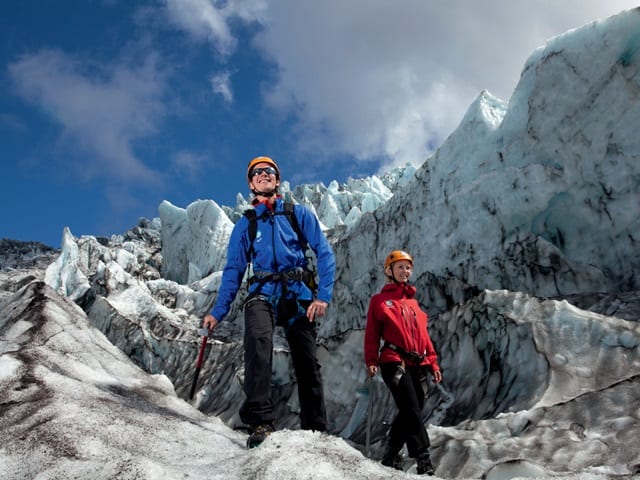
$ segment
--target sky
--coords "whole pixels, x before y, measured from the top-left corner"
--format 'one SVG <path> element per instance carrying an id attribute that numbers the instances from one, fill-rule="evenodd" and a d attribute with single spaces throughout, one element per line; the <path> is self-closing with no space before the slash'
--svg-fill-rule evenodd
<path id="1" fill-rule="evenodd" d="M 197 199 L 211 199 L 222 205 L 235 206 L 237 193 L 247 196 L 246 165 L 254 156 L 269 155 L 279 163 L 283 179 L 295 185 L 365 177 L 405 164 L 421 165 L 455 128 L 471 103 L 483 89 L 508 102 L 528 56 L 549 39 L 568 30 L 636 6 L 636 2 L 623 0 L 545 0 L 534 3 L 522 0 L 447 1 L 326 0 L 322 2 L 175 0 L 27 0 L 0 3 L 0 139 L 3 173 L 0 179 L 0 239 L 37 240 L 58 248 L 66 225 L 75 236 L 121 234 L 144 218 L 158 217 L 158 206 L 164 199 L 183 209 Z"/>

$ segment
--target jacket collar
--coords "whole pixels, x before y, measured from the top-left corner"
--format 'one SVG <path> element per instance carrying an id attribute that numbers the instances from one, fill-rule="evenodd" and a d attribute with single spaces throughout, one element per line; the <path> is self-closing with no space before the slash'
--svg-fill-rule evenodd
<path id="1" fill-rule="evenodd" d="M 276 198 L 273 204 L 273 205 L 269 203 L 269 199 L 268 198 L 264 198 L 261 200 L 257 198 L 257 197 L 253 199 L 251 203 L 252 205 L 255 209 L 259 209 L 259 206 L 262 205 L 266 208 L 273 211 L 276 210 L 276 206 L 277 206 L 282 197 L 281 195 L 276 195 Z"/>
<path id="2" fill-rule="evenodd" d="M 396 296 L 399 298 L 414 298 L 416 291 L 416 287 L 408 283 L 388 283 L 383 286 L 382 292 Z"/>

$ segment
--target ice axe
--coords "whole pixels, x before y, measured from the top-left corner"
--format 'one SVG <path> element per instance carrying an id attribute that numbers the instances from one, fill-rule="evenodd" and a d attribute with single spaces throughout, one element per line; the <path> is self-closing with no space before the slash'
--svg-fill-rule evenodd
<path id="1" fill-rule="evenodd" d="M 370 376 L 367 380 L 368 400 L 367 410 L 366 427 L 365 443 L 366 455 L 370 459 L 370 440 L 372 416 L 373 400 L 372 383 L 372 379 Z"/>
<path id="2" fill-rule="evenodd" d="M 192 400 L 195 392 L 201 368 L 207 343 L 209 332 L 209 330 L 205 328 L 198 329 L 198 333 L 202 338 L 202 342 L 200 348 L 199 353 L 196 364 L 196 368 L 190 392 L 189 396 L 189 400 Z"/>

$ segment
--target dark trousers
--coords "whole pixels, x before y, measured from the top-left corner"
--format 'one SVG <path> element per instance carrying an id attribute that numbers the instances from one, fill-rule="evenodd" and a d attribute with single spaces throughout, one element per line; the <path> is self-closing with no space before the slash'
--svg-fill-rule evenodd
<path id="1" fill-rule="evenodd" d="M 428 451 L 430 444 L 428 435 L 422 419 L 422 410 L 425 400 L 425 396 L 421 382 L 424 376 L 422 370 L 418 367 L 406 367 L 406 371 L 396 384 L 394 380 L 400 364 L 394 363 L 381 364 L 381 373 L 384 381 L 391 393 L 398 409 L 398 413 L 393 422 L 389 434 L 389 443 L 391 448 L 400 451 L 406 442 L 409 456 L 414 458 Z"/>
<path id="2" fill-rule="evenodd" d="M 247 303 L 245 307 L 244 359 L 245 369 L 244 392 L 247 398 L 240 409 L 240 418 L 246 425 L 256 425 L 274 422 L 274 407 L 271 395 L 272 361 L 273 355 L 273 337 L 275 322 L 275 313 L 270 303 L 261 299 L 256 299 Z M 315 324 L 303 316 L 294 321 L 288 328 L 286 336 L 289 346 L 297 382 L 300 411 L 301 428 L 320 431 L 326 431 L 326 415 L 321 372 L 316 352 L 316 337 Z"/>

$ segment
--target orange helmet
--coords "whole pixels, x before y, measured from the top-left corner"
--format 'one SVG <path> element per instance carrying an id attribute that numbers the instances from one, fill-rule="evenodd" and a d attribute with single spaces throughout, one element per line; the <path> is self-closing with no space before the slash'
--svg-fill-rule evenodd
<path id="1" fill-rule="evenodd" d="M 277 171 L 276 178 L 280 178 L 280 172 L 278 167 L 275 161 L 269 157 L 265 156 L 260 156 L 251 160 L 248 165 L 247 170 L 247 176 L 250 181 L 251 179 L 251 173 L 255 165 L 261 163 L 268 163 L 272 165 Z"/>
<path id="2" fill-rule="evenodd" d="M 407 252 L 400 250 L 394 250 L 387 256 L 384 265 L 385 269 L 390 266 L 394 263 L 401 260 L 406 260 L 410 262 L 413 267 L 413 260 L 411 256 Z"/>

